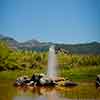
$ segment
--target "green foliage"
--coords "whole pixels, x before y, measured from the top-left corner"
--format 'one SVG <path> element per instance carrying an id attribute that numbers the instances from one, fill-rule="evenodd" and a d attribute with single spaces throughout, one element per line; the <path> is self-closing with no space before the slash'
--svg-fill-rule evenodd
<path id="1" fill-rule="evenodd" d="M 58 53 L 58 61 L 61 66 L 66 66 L 73 67 L 82 66 L 80 65 L 85 66 L 91 66 L 89 65 L 95 66 L 96 65 L 100 65 L 100 55 L 68 55 L 60 53 L 59 55 Z"/>
<path id="2" fill-rule="evenodd" d="M 12 51 L 8 48 L 6 43 L 1 41 L 0 42 L 0 70 L 6 70 L 5 63 L 6 60 L 8 59 L 9 55 Z"/>
<path id="3" fill-rule="evenodd" d="M 16 69 L 20 70 L 33 69 L 37 68 L 41 69 L 45 66 L 47 66 L 47 57 L 48 53 L 46 52 L 44 52 L 40 53 L 42 52 L 29 51 L 25 50 L 27 51 L 23 50 L 25 51 L 21 50 L 15 50 L 8 48 L 6 43 L 2 41 L 0 41 L 0 71 L 9 70 L 16 70 Z"/>
<path id="4" fill-rule="evenodd" d="M 31 77 L 33 73 L 42 73 L 42 72 L 46 73 L 48 60 L 48 52 L 40 52 L 24 50 L 15 50 L 10 48 L 9 49 L 7 45 L 4 41 L 0 41 L 0 79 L 14 79 L 18 77 L 18 76 L 27 75 Z M 92 79 L 94 80 L 97 74 L 100 74 L 100 55 L 83 55 L 77 54 L 79 55 L 71 54 L 64 54 L 63 52 L 59 52 L 57 55 L 58 63 L 59 67 L 58 68 L 58 73 L 62 76 L 66 78 L 67 77 L 71 78 L 72 79 Z"/>
<path id="5" fill-rule="evenodd" d="M 14 79 L 18 77 L 18 76 L 27 75 L 31 77 L 33 73 L 42 73 L 42 72 L 46 73 L 47 68 L 48 56 L 48 52 L 42 52 L 19 50 L 15 50 L 8 48 L 6 43 L 2 41 L 0 41 L 0 79 Z M 94 80 L 97 74 L 100 74 L 100 56 L 98 55 L 77 55 L 67 54 L 69 55 L 62 53 L 58 53 L 57 56 L 59 68 L 58 66 L 58 73 L 62 76 L 66 78 L 67 77 L 71 78 L 72 79 L 92 79 Z"/>

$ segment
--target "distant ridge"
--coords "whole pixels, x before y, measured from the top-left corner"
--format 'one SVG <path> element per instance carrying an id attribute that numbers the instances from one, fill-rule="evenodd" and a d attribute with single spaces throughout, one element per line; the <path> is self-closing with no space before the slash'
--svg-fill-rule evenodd
<path id="1" fill-rule="evenodd" d="M 60 47 L 61 48 L 75 54 L 95 54 L 93 55 L 97 54 L 96 55 L 100 54 L 100 43 L 95 41 L 90 43 L 86 43 L 72 44 L 62 44 L 58 43 L 46 42 L 41 42 L 37 40 L 33 39 L 22 43 L 20 43 L 14 39 L 13 38 L 1 35 L 0 36 L 0 40 L 3 41 L 7 42 L 8 46 L 11 48 L 16 49 L 27 50 L 31 50 L 35 51 L 33 50 L 38 51 L 48 51 L 49 46 L 51 45 L 55 45 L 57 51 Z"/>

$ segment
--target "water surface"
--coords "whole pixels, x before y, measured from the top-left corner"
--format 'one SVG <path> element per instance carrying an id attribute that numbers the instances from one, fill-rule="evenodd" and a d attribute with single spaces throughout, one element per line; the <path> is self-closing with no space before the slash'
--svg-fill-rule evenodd
<path id="1" fill-rule="evenodd" d="M 82 82 L 78 83 L 79 85 L 75 87 L 65 87 L 67 88 L 61 87 L 55 87 L 57 88 L 49 87 L 48 88 L 42 87 L 14 87 L 13 85 L 14 81 L 10 80 L 0 80 L 0 100 L 100 100 L 100 88 L 96 89 L 95 84 L 94 82 Z"/>

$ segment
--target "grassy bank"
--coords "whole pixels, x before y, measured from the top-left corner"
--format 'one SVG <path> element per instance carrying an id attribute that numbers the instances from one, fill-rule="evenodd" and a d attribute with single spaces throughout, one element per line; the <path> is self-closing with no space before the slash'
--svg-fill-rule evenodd
<path id="1" fill-rule="evenodd" d="M 20 70 L 8 71 L 4 71 L 0 72 L 0 78 L 1 80 L 5 79 L 9 79 L 14 80 L 18 77 L 25 75 L 28 75 L 30 78 L 33 74 L 33 73 L 37 74 L 40 73 L 44 73 L 44 69 L 31 69 L 33 70 L 29 69 L 27 70 Z"/>
<path id="2" fill-rule="evenodd" d="M 68 79 L 77 80 L 95 80 L 96 79 L 96 75 L 99 74 L 100 74 L 100 66 L 82 66 L 80 67 L 76 67 L 68 69 L 62 68 L 61 68 L 59 72 L 61 76 L 66 77 L 70 78 Z"/>
<path id="3" fill-rule="evenodd" d="M 63 67 L 64 68 L 59 68 L 58 73 L 59 71 L 59 75 L 65 78 L 69 77 L 68 78 L 70 79 L 79 81 L 77 80 L 81 81 L 82 80 L 95 80 L 97 74 L 100 74 L 100 66 L 82 66 L 80 67 L 76 67 L 67 69 Z M 36 74 L 42 73 L 46 73 L 46 70 L 44 69 L 27 69 L 29 70 L 18 71 L 20 70 L 10 71 L 4 71 L 0 72 L 0 79 L 13 79 L 14 80 L 18 77 L 24 75 L 28 75 L 30 78 L 34 72 Z"/>

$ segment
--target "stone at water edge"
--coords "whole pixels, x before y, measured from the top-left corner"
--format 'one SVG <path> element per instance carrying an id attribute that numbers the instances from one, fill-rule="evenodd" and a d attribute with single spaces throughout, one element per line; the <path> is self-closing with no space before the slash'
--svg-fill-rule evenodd
<path id="1" fill-rule="evenodd" d="M 26 85 L 31 86 L 66 86 L 64 87 L 71 86 L 77 86 L 77 83 L 70 81 L 68 78 L 66 79 L 62 77 L 55 77 L 51 78 L 44 75 L 45 74 L 40 74 L 38 75 L 33 75 L 31 79 L 27 76 L 22 76 L 16 79 L 15 85 L 18 86 Z"/>
<path id="2" fill-rule="evenodd" d="M 100 75 L 97 75 L 96 78 L 96 86 L 97 88 L 100 87 Z"/>
<path id="3" fill-rule="evenodd" d="M 74 82 L 73 82 L 67 78 L 66 79 L 62 77 L 57 77 L 55 80 L 58 86 L 62 86 L 66 87 L 71 86 L 77 86 L 78 84 Z"/>
<path id="4" fill-rule="evenodd" d="M 64 85 L 65 87 L 72 86 L 77 86 L 78 84 L 74 82 L 71 81 L 67 82 L 65 81 Z"/>
<path id="5" fill-rule="evenodd" d="M 25 85 L 30 82 L 30 78 L 28 76 L 24 75 L 25 76 L 18 77 L 15 82 L 14 85 L 17 86 Z"/>

